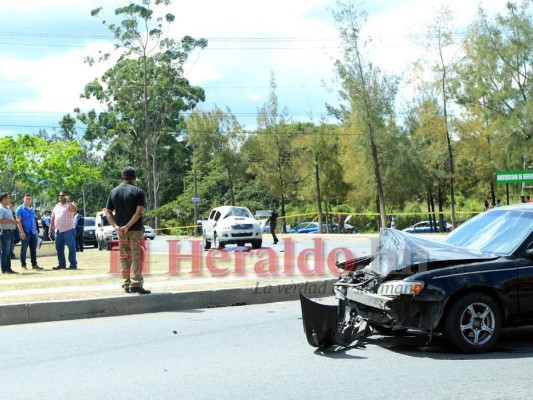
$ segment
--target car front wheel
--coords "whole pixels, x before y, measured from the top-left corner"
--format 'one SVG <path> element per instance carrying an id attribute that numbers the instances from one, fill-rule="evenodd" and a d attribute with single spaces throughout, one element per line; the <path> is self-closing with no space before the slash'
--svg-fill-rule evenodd
<path id="1" fill-rule="evenodd" d="M 444 333 L 446 338 L 451 345 L 458 350 L 465 353 L 480 353 L 488 351 L 495 344 L 499 337 L 501 329 L 501 311 L 495 301 L 489 296 L 483 293 L 470 293 L 459 299 L 452 304 L 446 315 L 444 323 Z"/>
<path id="2" fill-rule="evenodd" d="M 225 247 L 225 243 L 224 242 L 220 242 L 216 233 L 215 233 L 213 237 L 213 247 L 216 248 L 223 248 Z"/>

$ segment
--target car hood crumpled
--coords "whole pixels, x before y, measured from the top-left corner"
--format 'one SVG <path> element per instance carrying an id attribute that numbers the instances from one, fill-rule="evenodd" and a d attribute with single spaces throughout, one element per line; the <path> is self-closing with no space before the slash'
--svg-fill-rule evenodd
<path id="1" fill-rule="evenodd" d="M 394 229 L 385 228 L 380 230 L 378 249 L 373 261 L 366 268 L 381 276 L 385 276 L 394 271 L 399 271 L 406 267 L 419 264 L 446 261 L 468 260 L 475 261 L 491 259 L 499 257 L 492 253 L 487 252 L 475 251 L 460 247 L 427 239 Z"/>

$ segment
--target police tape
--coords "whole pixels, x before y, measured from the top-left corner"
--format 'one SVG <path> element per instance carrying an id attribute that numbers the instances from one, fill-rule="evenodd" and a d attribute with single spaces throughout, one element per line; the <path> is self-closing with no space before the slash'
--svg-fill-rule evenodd
<path id="1" fill-rule="evenodd" d="M 390 217 L 405 216 L 420 216 L 424 218 L 431 216 L 435 218 L 441 215 L 451 215 L 451 211 L 434 211 L 427 212 L 389 212 L 386 214 Z M 342 216 L 355 216 L 378 217 L 381 215 L 377 212 L 326 212 L 326 213 L 321 214 L 327 218 Z M 287 220 L 307 216 L 313 216 L 312 220 L 303 222 L 316 222 L 318 219 L 318 214 L 315 212 L 311 213 L 305 213 L 291 214 L 283 216 L 279 216 L 277 220 Z M 198 224 L 196 225 L 189 225 L 166 227 L 155 229 L 154 227 L 154 231 L 173 230 L 184 230 L 197 228 L 202 226 L 202 224 Z M 481 211 L 455 211 L 455 214 L 462 215 L 469 215 L 473 216 L 483 212 Z"/>

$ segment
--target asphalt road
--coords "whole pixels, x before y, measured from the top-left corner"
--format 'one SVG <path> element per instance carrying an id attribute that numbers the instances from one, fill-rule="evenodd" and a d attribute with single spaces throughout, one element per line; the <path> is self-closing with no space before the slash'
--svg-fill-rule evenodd
<path id="1" fill-rule="evenodd" d="M 533 329 L 522 329 L 506 332 L 496 352 L 473 356 L 451 354 L 443 344 L 442 339 L 437 338 L 427 347 L 424 334 L 409 334 L 404 337 L 371 336 L 352 349 L 317 350 L 308 345 L 303 334 L 299 301 L 250 306 L 242 306 L 109 318 L 8 326 L 0 327 L 0 386 L 3 399 L 13 399 L 269 399 L 522 399 L 530 397 L 531 360 L 533 355 Z"/>

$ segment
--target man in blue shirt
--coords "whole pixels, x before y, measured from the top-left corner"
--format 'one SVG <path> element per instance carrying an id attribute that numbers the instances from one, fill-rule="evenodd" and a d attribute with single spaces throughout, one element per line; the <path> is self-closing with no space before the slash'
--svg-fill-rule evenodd
<path id="1" fill-rule="evenodd" d="M 27 269 L 26 262 L 26 255 L 28 247 L 30 248 L 30 254 L 32 269 L 37 270 L 42 270 L 43 268 L 39 267 L 37 263 L 37 255 L 38 233 L 35 216 L 35 211 L 32 205 L 32 195 L 28 193 L 24 195 L 24 202 L 17 208 L 15 213 L 17 219 L 22 225 L 24 231 L 21 235 L 21 243 L 20 260 L 22 269 Z"/>

